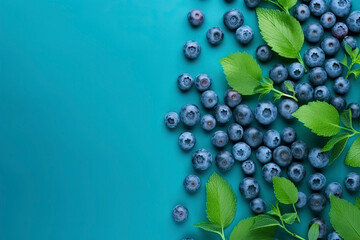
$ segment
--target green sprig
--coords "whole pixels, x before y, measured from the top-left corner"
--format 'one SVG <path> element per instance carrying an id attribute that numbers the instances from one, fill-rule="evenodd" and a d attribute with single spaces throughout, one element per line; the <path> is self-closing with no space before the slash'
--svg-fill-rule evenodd
<path id="1" fill-rule="evenodd" d="M 360 68 L 352 69 L 358 64 L 360 64 L 360 56 L 359 52 L 360 52 L 358 47 L 353 50 L 348 44 L 345 44 L 345 51 L 347 54 L 341 62 L 347 69 L 346 79 L 347 78 L 348 78 L 353 74 L 356 80 L 360 75 Z M 349 57 L 351 61 L 349 63 L 348 59 Z"/>
<path id="2" fill-rule="evenodd" d="M 297 2 L 297 0 L 266 0 L 266 1 L 271 3 L 277 6 L 283 11 L 287 14 L 290 15 L 289 9 L 290 10 Z"/>

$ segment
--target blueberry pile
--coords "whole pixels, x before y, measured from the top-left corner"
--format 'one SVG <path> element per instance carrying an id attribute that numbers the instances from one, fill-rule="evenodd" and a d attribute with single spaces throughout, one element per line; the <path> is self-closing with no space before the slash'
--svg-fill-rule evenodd
<path id="1" fill-rule="evenodd" d="M 286 126 L 281 132 L 268 128 L 279 116 L 286 120 L 294 119 L 292 114 L 299 108 L 298 104 L 303 104 L 313 100 L 330 102 L 339 112 L 351 108 L 353 119 L 360 118 L 360 105 L 356 103 L 347 104 L 345 98 L 350 89 L 350 81 L 342 76 L 344 68 L 335 55 L 347 44 L 354 50 L 357 46 L 356 40 L 351 34 L 360 33 L 360 11 L 351 11 L 352 5 L 351 0 L 330 0 L 328 4 L 323 0 L 304 0 L 293 9 L 293 15 L 302 25 L 312 16 L 319 21 L 305 25 L 303 29 L 306 41 L 312 46 L 305 51 L 304 60 L 308 73 L 300 63 L 296 62 L 289 65 L 277 64 L 270 69 L 269 76 L 286 94 L 288 90 L 285 83 L 292 85 L 296 92 L 297 102 L 291 99 L 282 99 L 277 106 L 268 101 L 260 101 L 254 109 L 250 108 L 239 93 L 231 89 L 220 95 L 211 89 L 212 79 L 208 74 L 200 74 L 194 78 L 188 73 L 181 74 L 177 79 L 177 86 L 183 92 L 190 91 L 194 85 L 200 94 L 199 101 L 206 112 L 202 114 L 197 104 L 187 104 L 181 108 L 180 113 L 170 112 L 165 116 L 165 125 L 172 130 L 181 124 L 190 130 L 180 134 L 178 141 L 179 147 L 184 151 L 193 151 L 191 160 L 194 170 L 199 173 L 207 170 L 214 163 L 221 172 L 230 171 L 238 161 L 245 177 L 240 181 L 239 190 L 243 198 L 249 200 L 249 206 L 254 214 L 266 213 L 266 202 L 259 197 L 260 185 L 253 176 L 256 171 L 257 162 L 261 164 L 260 170 L 265 181 L 272 184 L 272 178 L 286 172 L 289 179 L 295 183 L 300 183 L 306 179 L 312 193 L 308 197 L 301 191 L 295 207 L 300 208 L 307 206 L 315 213 L 323 211 L 331 194 L 341 197 L 343 192 L 343 186 L 352 193 L 360 190 L 360 175 L 354 172 L 349 173 L 342 184 L 335 182 L 328 183 L 321 170 L 329 164 L 329 154 L 316 147 L 309 149 L 306 143 L 298 139 L 295 129 Z M 240 44 L 245 45 L 252 41 L 254 33 L 250 27 L 244 24 L 244 16 L 238 9 L 232 9 L 223 14 L 223 22 L 226 28 L 233 32 Z M 218 150 L 215 156 L 204 148 L 194 149 L 196 145 L 196 136 L 189 131 L 198 123 L 205 132 L 211 133 L 211 144 Z M 196 59 L 201 53 L 201 45 L 194 41 L 188 41 L 183 48 L 184 56 L 190 60 Z M 206 39 L 212 45 L 220 45 L 225 35 L 220 27 L 212 27 L 206 33 Z M 183 182 L 185 190 L 191 193 L 198 191 L 201 185 L 200 178 L 194 174 L 186 176 Z M 255 53 L 259 62 L 269 62 L 274 54 L 267 45 L 259 45 Z M 204 13 L 199 9 L 193 9 L 188 14 L 188 21 L 194 27 L 199 27 L 205 19 Z M 189 213 L 184 205 L 176 205 L 171 214 L 176 222 L 185 222 Z M 325 221 L 315 217 L 310 224 L 317 222 L 320 228 L 319 239 L 327 235 L 328 227 Z M 248 8 L 255 8 L 260 4 L 261 0 L 243 0 Z M 306 177 L 305 160 L 309 162 L 316 172 Z M 328 235 L 329 240 L 341 239 L 335 231 Z M 308 81 L 296 83 L 307 74 Z M 256 121 L 263 129 L 252 126 Z M 325 85 L 332 81 L 332 90 Z M 231 145 L 231 151 L 224 150 L 227 145 Z M 212 131 L 218 126 L 222 130 Z M 253 152 L 256 159 L 250 159 Z"/>

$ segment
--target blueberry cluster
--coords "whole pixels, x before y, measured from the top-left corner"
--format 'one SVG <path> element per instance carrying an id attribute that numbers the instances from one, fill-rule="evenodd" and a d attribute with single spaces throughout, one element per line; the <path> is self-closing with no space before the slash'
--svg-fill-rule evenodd
<path id="1" fill-rule="evenodd" d="M 211 143 L 217 151 L 216 156 L 203 148 L 199 148 L 193 152 L 191 160 L 195 172 L 199 173 L 208 170 L 214 161 L 218 169 L 225 172 L 231 170 L 235 163 L 239 161 L 244 176 L 239 185 L 239 190 L 243 198 L 249 200 L 249 205 L 254 214 L 266 213 L 266 203 L 260 196 L 260 184 L 253 176 L 260 165 L 262 176 L 267 183 L 272 183 L 272 178 L 286 172 L 289 179 L 297 184 L 306 178 L 305 160 L 309 162 L 316 172 L 307 177 L 308 186 L 312 193 L 308 196 L 300 191 L 296 207 L 300 209 L 307 205 L 315 214 L 323 211 L 331 194 L 341 198 L 343 191 L 342 183 L 336 182 L 327 183 L 326 177 L 320 171 L 330 163 L 329 154 L 316 147 L 309 149 L 306 143 L 298 139 L 294 128 L 287 127 L 279 131 L 268 127 L 280 116 L 285 120 L 293 119 L 292 115 L 299 107 L 297 102 L 291 99 L 282 99 L 276 107 L 271 101 L 260 101 L 254 109 L 243 102 L 242 95 L 231 89 L 227 90 L 222 100 L 215 91 L 211 90 L 212 80 L 208 74 L 200 74 L 194 78 L 189 73 L 183 73 L 177 79 L 178 88 L 183 92 L 189 91 L 194 84 L 200 95 L 200 104 L 206 113 L 202 114 L 200 108 L 195 104 L 187 104 L 181 108 L 180 113 L 170 112 L 165 116 L 166 127 L 173 129 L 182 124 L 189 129 L 199 124 L 205 132 L 211 132 Z M 293 87 L 300 104 L 315 100 L 329 102 L 339 111 L 351 109 L 353 118 L 360 118 L 360 105 L 356 103 L 347 104 L 344 97 L 350 89 L 350 81 L 342 76 L 344 66 L 334 57 L 346 43 L 354 50 L 357 46 L 356 40 L 351 34 L 360 33 L 360 11 L 351 11 L 351 0 L 330 0 L 328 4 L 323 0 L 305 0 L 294 8 L 294 15 L 301 23 L 305 23 L 311 16 L 317 18 L 319 22 L 311 23 L 304 27 L 304 37 L 312 46 L 305 51 L 304 62 L 309 69 L 307 82 L 295 83 L 305 76 L 306 71 L 303 65 L 297 62 L 291 64 L 287 67 L 282 64 L 275 64 L 268 74 L 274 83 L 279 85 L 284 93 L 291 94 L 288 85 Z M 253 39 L 253 30 L 244 23 L 244 16 L 238 9 L 232 9 L 223 14 L 223 22 L 226 28 L 234 32 L 237 40 L 245 46 Z M 196 136 L 189 131 L 181 133 L 178 140 L 180 148 L 184 151 L 193 150 L 196 144 Z M 206 37 L 210 45 L 218 45 L 223 41 L 224 33 L 220 27 L 214 27 L 207 30 Z M 345 178 L 344 185 L 348 191 L 353 192 L 360 190 L 360 175 L 351 171 Z M 189 59 L 195 59 L 200 55 L 201 47 L 196 41 L 188 41 L 183 48 L 184 55 Z M 191 174 L 184 179 L 184 187 L 187 192 L 194 193 L 201 187 L 201 181 L 197 175 Z M 199 9 L 194 9 L 188 13 L 188 22 L 196 28 L 204 22 L 204 13 Z M 256 58 L 262 62 L 270 61 L 273 54 L 268 45 L 260 45 L 256 50 Z M 176 222 L 184 222 L 188 216 L 188 209 L 182 205 L 177 205 L 173 210 L 173 217 Z M 319 218 L 314 218 L 309 225 L 318 222 L 320 231 L 319 238 L 323 238 L 329 232 L 326 222 Z M 256 8 L 261 0 L 243 0 L 248 8 Z M 329 240 L 342 239 L 335 231 L 328 235 Z M 334 96 L 326 85 L 328 79 L 332 80 Z M 252 153 L 257 161 L 251 159 Z M 230 145 L 231 150 L 224 149 Z M 253 125 L 264 127 L 260 129 Z"/>

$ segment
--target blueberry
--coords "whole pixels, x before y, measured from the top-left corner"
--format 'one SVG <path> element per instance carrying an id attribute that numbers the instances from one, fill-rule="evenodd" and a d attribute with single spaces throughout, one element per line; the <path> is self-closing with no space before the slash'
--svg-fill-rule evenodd
<path id="1" fill-rule="evenodd" d="M 213 135 L 211 139 L 212 144 L 216 147 L 221 148 L 227 145 L 227 144 L 229 140 L 227 133 L 226 133 L 223 131 L 216 131 Z"/>
<path id="2" fill-rule="evenodd" d="M 343 69 L 342 65 L 337 59 L 333 58 L 329 59 L 325 62 L 325 71 L 326 71 L 328 76 L 332 78 L 336 78 L 340 76 L 342 73 Z"/>
<path id="3" fill-rule="evenodd" d="M 346 176 L 345 181 L 345 187 L 348 191 L 353 192 L 355 192 L 359 190 L 360 188 L 360 175 L 354 172 L 351 172 Z"/>
<path id="4" fill-rule="evenodd" d="M 181 149 L 186 151 L 190 150 L 194 147 L 196 143 L 196 139 L 194 135 L 190 132 L 184 132 L 179 136 L 178 143 Z"/>
<path id="5" fill-rule="evenodd" d="M 217 27 L 211 27 L 207 32 L 206 37 L 208 42 L 212 45 L 217 45 L 221 43 L 224 37 L 224 34 L 221 28 Z"/>
<path id="6" fill-rule="evenodd" d="M 281 139 L 282 139 L 284 143 L 290 144 L 294 142 L 296 139 L 297 135 L 294 128 L 290 127 L 287 127 L 283 129 L 281 133 Z"/>
<path id="7" fill-rule="evenodd" d="M 347 25 L 350 30 L 351 31 L 355 33 L 360 33 L 360 11 L 353 11 L 349 16 L 346 21 Z"/>
<path id="8" fill-rule="evenodd" d="M 284 167 L 288 166 L 292 161 L 292 155 L 291 150 L 289 147 L 285 146 L 278 146 L 273 152 L 273 158 L 274 160 L 279 166 Z"/>
<path id="9" fill-rule="evenodd" d="M 313 85 L 315 86 L 322 85 L 326 82 L 327 78 L 327 74 L 324 68 L 320 67 L 316 67 L 312 69 L 311 69 L 309 73 L 309 82 Z"/>
<path id="10" fill-rule="evenodd" d="M 320 16 L 326 12 L 327 8 L 327 6 L 325 0 L 311 0 L 311 1 L 309 5 L 310 11 L 312 15 L 316 16 Z"/>
<path id="11" fill-rule="evenodd" d="M 199 190 L 201 183 L 200 178 L 198 176 L 194 175 L 189 175 L 184 179 L 183 183 L 185 190 L 191 193 L 197 192 Z"/>
<path id="12" fill-rule="evenodd" d="M 350 109 L 352 114 L 352 118 L 355 119 L 359 118 L 360 116 L 360 105 L 357 103 L 351 103 L 348 105 L 348 109 Z"/>
<path id="13" fill-rule="evenodd" d="M 298 192 L 298 200 L 295 205 L 298 209 L 302 208 L 306 205 L 307 201 L 307 195 L 306 197 L 305 193 L 301 192 Z"/>
<path id="14" fill-rule="evenodd" d="M 308 6 L 309 5 L 304 4 L 300 4 L 296 6 L 294 10 L 294 16 L 298 21 L 303 22 L 310 18 L 310 10 Z"/>
<path id="15" fill-rule="evenodd" d="M 321 48 L 322 48 L 326 55 L 331 56 L 335 55 L 339 50 L 340 48 L 340 44 L 339 40 L 334 37 L 331 37 L 331 36 L 324 39 L 321 44 Z"/>
<path id="16" fill-rule="evenodd" d="M 265 45 L 260 45 L 256 50 L 256 56 L 259 61 L 263 62 L 267 62 L 271 60 L 273 55 L 271 50 L 269 46 Z"/>
<path id="17" fill-rule="evenodd" d="M 337 22 L 333 27 L 331 31 L 333 36 L 340 40 L 344 39 L 348 34 L 349 30 L 347 25 L 345 23 L 341 22 Z"/>
<path id="18" fill-rule="evenodd" d="M 300 140 L 298 140 L 293 143 L 292 143 L 291 147 L 291 151 L 293 156 L 296 160 L 303 160 L 307 158 L 308 154 L 308 148 L 306 143 Z"/>
<path id="19" fill-rule="evenodd" d="M 196 125 L 200 120 L 200 112 L 199 108 L 196 105 L 190 104 L 183 106 L 180 112 L 180 119 L 183 124 L 190 127 Z"/>
<path id="20" fill-rule="evenodd" d="M 292 92 L 291 92 L 285 84 L 286 83 L 287 83 L 291 84 L 294 89 L 295 87 L 295 83 L 293 81 L 287 80 L 283 82 L 280 87 L 281 91 L 287 94 L 293 95 L 292 94 L 294 93 Z"/>
<path id="21" fill-rule="evenodd" d="M 346 101 L 343 97 L 337 96 L 336 96 L 331 99 L 331 104 L 340 112 L 341 112 L 345 109 L 347 104 L 346 105 Z"/>
<path id="22" fill-rule="evenodd" d="M 202 92 L 208 90 L 210 87 L 212 83 L 212 81 L 208 74 L 199 74 L 195 79 L 195 87 L 196 87 L 198 91 Z"/>
<path id="23" fill-rule="evenodd" d="M 279 84 L 283 82 L 287 79 L 288 75 L 288 71 L 284 65 L 280 64 L 276 64 L 276 65 L 272 67 L 269 73 L 270 78 L 276 83 Z"/>
<path id="24" fill-rule="evenodd" d="M 317 213 L 323 211 L 325 209 L 326 203 L 326 199 L 324 195 L 319 193 L 314 193 L 310 195 L 308 199 L 308 205 L 309 207 L 312 211 Z"/>
<path id="25" fill-rule="evenodd" d="M 244 0 L 245 5 L 249 8 L 255 8 L 260 4 L 261 0 Z"/>
<path id="26" fill-rule="evenodd" d="M 299 101 L 304 102 L 308 102 L 312 100 L 313 96 L 313 89 L 310 84 L 306 83 L 300 83 L 295 86 L 296 96 Z"/>
<path id="27" fill-rule="evenodd" d="M 238 10 L 236 9 L 232 9 L 228 11 L 223 15 L 223 22 L 226 27 L 230 30 L 234 31 L 240 27 L 243 23 L 244 21 L 244 17 L 242 13 Z"/>
<path id="28" fill-rule="evenodd" d="M 207 130 L 205 131 L 210 131 L 214 129 L 216 126 L 216 122 L 215 118 L 211 115 L 209 114 L 204 115 L 201 119 L 200 126 L 201 124 L 202 129 Z"/>
<path id="29" fill-rule="evenodd" d="M 264 134 L 263 139 L 265 145 L 271 149 L 273 149 L 279 146 L 281 142 L 281 139 L 280 134 L 277 130 L 273 129 L 270 129 Z"/>
<path id="30" fill-rule="evenodd" d="M 218 96 L 215 92 L 211 90 L 207 90 L 201 94 L 201 104 L 202 104 L 204 108 L 209 109 L 213 108 L 218 102 Z"/>
<path id="31" fill-rule="evenodd" d="M 307 26 L 304 31 L 305 38 L 308 42 L 312 43 L 316 43 L 320 41 L 323 37 L 324 33 L 324 30 L 322 26 L 318 23 L 312 23 Z"/>
<path id="32" fill-rule="evenodd" d="M 255 161 L 249 160 L 245 160 L 247 161 L 242 162 L 241 166 L 242 170 L 245 175 L 252 175 L 254 174 L 256 170 L 256 166 L 254 162 Z"/>
<path id="33" fill-rule="evenodd" d="M 342 47 L 345 48 L 345 44 L 349 45 L 353 50 L 357 47 L 357 41 L 354 37 L 350 36 L 346 36 L 343 40 L 342 43 Z"/>
<path id="34" fill-rule="evenodd" d="M 230 90 L 227 90 L 224 96 L 224 100 L 225 104 L 229 106 L 231 108 L 233 108 L 240 104 L 242 100 L 242 97 L 237 91 L 229 89 Z"/>
<path id="35" fill-rule="evenodd" d="M 236 30 L 236 35 L 235 33 L 236 38 L 239 42 L 240 43 L 244 45 L 248 44 L 253 40 L 254 34 L 253 30 L 247 25 L 243 25 Z"/>
<path id="36" fill-rule="evenodd" d="M 216 165 L 220 170 L 225 171 L 230 171 L 234 164 L 234 159 L 231 153 L 227 151 L 221 151 L 216 155 L 215 160 Z"/>
<path id="37" fill-rule="evenodd" d="M 329 102 L 331 97 L 330 94 L 330 92 L 327 86 L 323 85 L 319 86 L 317 86 L 314 90 L 314 99 L 318 101 L 322 101 Z"/>
<path id="38" fill-rule="evenodd" d="M 251 209 L 253 213 L 258 214 L 260 214 L 265 213 L 266 209 L 266 204 L 263 199 L 259 198 L 256 198 L 250 201 L 250 209 Z"/>
<path id="39" fill-rule="evenodd" d="M 319 148 L 314 148 L 310 150 L 308 157 L 310 163 L 314 168 L 321 169 L 327 166 L 329 162 L 329 157 L 328 152 L 321 152 L 321 149 Z"/>
<path id="40" fill-rule="evenodd" d="M 232 149 L 232 153 L 234 158 L 239 161 L 243 161 L 247 160 L 250 156 L 251 154 L 251 150 L 250 146 L 243 142 L 239 142 L 234 145 Z"/>
<path id="41" fill-rule="evenodd" d="M 239 104 L 234 110 L 234 117 L 236 122 L 243 126 L 247 126 L 251 124 L 254 119 L 254 116 L 251 110 L 248 105 L 243 104 Z"/>
<path id="42" fill-rule="evenodd" d="M 238 123 L 233 123 L 228 127 L 227 132 L 230 140 L 234 141 L 235 142 L 241 140 L 243 136 L 244 132 L 244 131 L 241 125 L 237 124 Z"/>
<path id="43" fill-rule="evenodd" d="M 177 84 L 179 89 L 183 91 L 188 91 L 192 86 L 194 81 L 191 75 L 187 73 L 182 73 L 177 79 Z"/>
<path id="44" fill-rule="evenodd" d="M 184 56 L 190 60 L 194 60 L 194 59 L 198 58 L 201 52 L 201 47 L 199 43 L 195 41 L 189 40 L 191 41 L 187 41 L 183 47 L 183 50 Z"/>
<path id="45" fill-rule="evenodd" d="M 194 9 L 190 11 L 187 16 L 189 22 L 192 26 L 197 27 L 201 25 L 203 23 L 204 19 L 204 13 L 199 9 Z"/>
<path id="46" fill-rule="evenodd" d="M 218 122 L 221 124 L 225 124 L 225 123 L 229 122 L 232 116 L 232 112 L 230 108 L 226 105 L 225 105 L 220 104 L 215 107 L 214 114 L 217 121 Z"/>
<path id="47" fill-rule="evenodd" d="M 312 47 L 306 50 L 304 57 L 304 61 L 307 66 L 311 68 L 315 67 L 319 67 L 323 65 L 325 60 L 325 54 L 323 50 L 321 48 L 317 47 Z"/>
<path id="48" fill-rule="evenodd" d="M 199 149 L 193 154 L 192 159 L 192 163 L 195 170 L 200 171 L 204 171 L 208 169 L 211 165 L 213 160 L 212 155 L 211 153 L 204 149 Z"/>
<path id="49" fill-rule="evenodd" d="M 350 89 L 350 82 L 349 80 L 344 78 L 345 77 L 338 77 L 334 82 L 333 89 L 335 93 L 342 95 L 347 94 Z"/>
<path id="50" fill-rule="evenodd" d="M 352 1 L 350 0 L 330 0 L 329 5 L 330 10 L 337 16 L 341 18 L 346 16 L 350 13 L 352 5 Z"/>
<path id="51" fill-rule="evenodd" d="M 337 182 L 333 182 L 329 184 L 326 188 L 325 193 L 327 198 L 329 199 L 330 195 L 331 194 L 337 197 L 341 197 L 342 196 L 342 192 L 343 192 L 341 184 Z"/>
<path id="52" fill-rule="evenodd" d="M 172 212 L 172 216 L 175 222 L 177 222 L 182 223 L 186 221 L 188 217 L 188 210 L 185 206 L 181 205 L 178 205 L 174 207 Z"/>
<path id="53" fill-rule="evenodd" d="M 306 170 L 303 164 L 297 163 L 293 163 L 289 166 L 288 171 L 288 176 L 290 180 L 297 183 L 302 181 L 306 174 Z"/>
<path id="54" fill-rule="evenodd" d="M 278 178 L 281 174 L 281 168 L 276 164 L 271 162 L 266 164 L 265 164 L 262 169 L 262 175 L 265 181 L 271 183 L 272 183 L 272 179 L 274 176 L 278 176 Z"/>
<path id="55" fill-rule="evenodd" d="M 298 108 L 298 103 L 291 99 L 285 99 L 281 101 L 278 107 L 279 111 L 279 114 L 284 118 L 288 120 L 293 119 L 292 113 L 293 114 Z"/>
<path id="56" fill-rule="evenodd" d="M 320 24 L 324 27 L 322 28 L 328 29 L 332 28 L 335 25 L 336 21 L 336 16 L 331 12 L 327 12 L 323 14 L 320 19 Z"/>
<path id="57" fill-rule="evenodd" d="M 330 240 L 343 240 L 343 238 L 342 238 L 337 234 L 339 233 L 337 233 L 334 231 L 329 234 L 327 239 Z"/>
<path id="58" fill-rule="evenodd" d="M 321 173 L 315 173 L 311 175 L 310 174 L 308 181 L 308 185 L 311 190 L 315 191 L 319 191 L 325 187 L 326 183 L 326 177 Z"/>
<path id="59" fill-rule="evenodd" d="M 165 124 L 168 128 L 173 129 L 177 127 L 180 121 L 179 115 L 177 113 L 173 112 L 170 112 L 166 114 L 164 120 Z"/>
<path id="60" fill-rule="evenodd" d="M 256 151 L 256 157 L 259 162 L 263 164 L 265 164 L 271 161 L 272 157 L 272 152 L 269 147 L 264 146 L 260 146 Z"/>
<path id="61" fill-rule="evenodd" d="M 262 102 L 258 103 L 255 109 L 255 117 L 259 123 L 264 125 L 268 125 L 275 121 L 277 116 L 277 108 L 272 102 L 268 101 L 266 102 Z"/>
<path id="62" fill-rule="evenodd" d="M 247 177 L 242 180 L 239 185 L 239 189 L 242 196 L 246 199 L 250 200 L 255 198 L 259 195 L 260 189 L 260 187 L 256 179 L 255 179 L 251 177 Z"/>
<path id="63" fill-rule="evenodd" d="M 296 62 L 294 63 L 292 63 L 288 68 L 288 73 L 291 78 L 295 80 L 299 80 L 300 79 L 304 76 L 305 72 L 305 70 L 303 66 L 300 63 Z"/>
<path id="64" fill-rule="evenodd" d="M 259 130 L 256 128 L 251 127 L 251 128 L 246 129 L 244 133 L 244 140 L 250 147 L 255 148 L 261 145 L 263 141 L 263 133 Z"/>
<path id="65" fill-rule="evenodd" d="M 312 220 L 309 225 L 309 229 L 316 221 L 318 223 L 319 227 L 319 234 L 318 238 L 324 238 L 327 233 L 328 229 L 327 225 L 325 221 L 319 218 L 316 218 L 312 219 Z"/>

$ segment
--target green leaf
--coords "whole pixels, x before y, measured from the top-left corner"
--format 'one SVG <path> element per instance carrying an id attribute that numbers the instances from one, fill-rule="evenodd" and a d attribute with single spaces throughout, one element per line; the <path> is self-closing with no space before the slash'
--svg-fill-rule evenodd
<path id="1" fill-rule="evenodd" d="M 317 240 L 319 235 L 319 226 L 317 222 L 315 222 L 310 228 L 308 232 L 308 240 Z"/>
<path id="2" fill-rule="evenodd" d="M 340 118 L 345 127 L 352 129 L 353 129 L 352 120 L 352 114 L 351 109 L 346 109 L 348 110 L 344 110 L 340 115 Z"/>
<path id="3" fill-rule="evenodd" d="M 277 176 L 273 177 L 273 184 L 275 195 L 279 202 L 285 204 L 295 204 L 298 200 L 298 191 L 294 183 L 287 179 L 282 177 L 275 177 Z"/>
<path id="4" fill-rule="evenodd" d="M 278 202 L 277 201 L 275 207 L 272 203 L 271 205 L 271 209 L 272 210 L 268 211 L 268 214 L 279 217 L 281 217 L 281 213 Z"/>
<path id="5" fill-rule="evenodd" d="M 345 240 L 351 240 L 360 239 L 360 209 L 345 200 L 338 198 L 333 195 L 330 195 L 331 209 L 329 214 L 332 225 L 336 232 Z"/>
<path id="6" fill-rule="evenodd" d="M 354 69 L 356 70 L 352 70 L 351 73 L 354 74 L 355 79 L 358 79 L 360 75 L 360 69 Z"/>
<path id="7" fill-rule="evenodd" d="M 244 53 L 239 52 L 237 53 L 231 54 L 226 57 L 221 59 L 220 62 L 222 65 L 229 86 L 241 94 L 246 95 L 252 95 L 256 93 L 255 89 L 260 86 L 261 77 L 262 75 L 262 71 L 260 67 L 254 58 L 249 54 L 244 52 Z"/>
<path id="8" fill-rule="evenodd" d="M 332 164 L 341 154 L 345 148 L 346 145 L 350 137 L 349 135 L 348 137 L 343 139 L 334 145 L 331 155 L 329 164 Z"/>
<path id="9" fill-rule="evenodd" d="M 355 206 L 357 206 L 360 210 L 360 198 L 358 197 L 356 197 L 355 202 Z"/>
<path id="10" fill-rule="evenodd" d="M 342 64 L 348 68 L 349 68 L 347 64 L 348 60 L 347 62 L 347 57 L 346 54 L 344 58 L 341 62 L 341 64 Z"/>
<path id="11" fill-rule="evenodd" d="M 287 213 L 282 216 L 281 215 L 281 219 L 286 223 L 289 224 L 293 224 L 297 218 L 297 213 Z"/>
<path id="12" fill-rule="evenodd" d="M 320 101 L 314 101 L 300 107 L 296 112 L 292 114 L 295 117 L 307 127 L 314 133 L 320 136 L 331 136 L 335 135 L 341 130 L 339 125 L 340 121 L 340 117 L 338 112 L 335 107 L 330 104 L 326 102 Z"/>
<path id="13" fill-rule="evenodd" d="M 233 230 L 230 236 L 230 240 L 240 240 L 244 239 L 249 240 L 273 240 L 277 226 L 273 226 L 265 227 L 257 229 L 253 229 L 253 227 L 256 221 L 257 217 L 252 217 L 243 220 L 238 223 Z"/>
<path id="14" fill-rule="evenodd" d="M 213 173 L 209 179 L 206 185 L 207 197 L 207 216 L 209 220 L 212 224 L 218 225 L 224 228 L 231 224 L 234 218 L 236 210 L 236 197 L 230 185 L 220 176 L 216 173 Z"/>
<path id="15" fill-rule="evenodd" d="M 254 223 L 252 227 L 253 230 L 267 227 L 280 226 L 281 224 L 277 220 L 272 217 L 268 215 L 262 214 L 257 216 Z"/>
<path id="16" fill-rule="evenodd" d="M 360 157 L 359 159 L 360 153 L 360 137 L 358 137 L 353 143 L 348 152 L 345 160 L 345 164 L 354 167 L 360 167 Z"/>
<path id="17" fill-rule="evenodd" d="M 278 10 L 259 8 L 256 11 L 258 17 L 259 27 L 261 31 L 263 38 L 271 48 L 281 56 L 287 58 L 298 58 L 299 54 L 304 42 L 304 36 L 303 31 L 299 22 L 295 18 L 284 12 Z"/>
<path id="18" fill-rule="evenodd" d="M 292 8 L 297 2 L 297 0 L 277 0 L 281 5 L 282 6 L 286 9 L 288 10 Z"/>
<path id="19" fill-rule="evenodd" d="M 332 150 L 335 145 L 339 142 L 345 139 L 351 137 L 349 136 L 352 136 L 347 133 L 343 133 L 336 135 L 332 137 L 331 138 L 327 143 L 321 150 L 322 152 L 326 152 Z"/>
<path id="20" fill-rule="evenodd" d="M 353 51 L 351 47 L 346 43 L 345 46 L 345 50 L 348 55 L 353 59 Z"/>
<path id="21" fill-rule="evenodd" d="M 200 228 L 204 230 L 209 232 L 213 232 L 218 234 L 221 235 L 222 233 L 222 229 L 219 225 L 215 225 L 211 223 L 204 222 L 200 223 L 194 224 L 195 227 Z"/>

